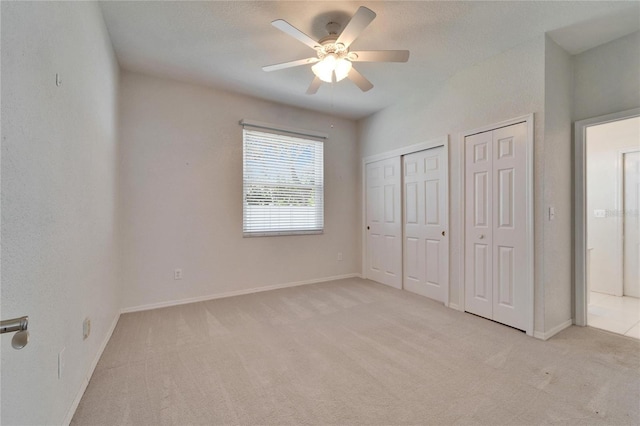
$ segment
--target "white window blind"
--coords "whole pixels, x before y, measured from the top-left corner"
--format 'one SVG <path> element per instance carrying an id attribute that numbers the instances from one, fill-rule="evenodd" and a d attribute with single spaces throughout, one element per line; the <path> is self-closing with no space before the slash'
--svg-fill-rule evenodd
<path id="1" fill-rule="evenodd" d="M 313 234 L 322 233 L 324 222 L 323 142 L 317 140 L 284 134 L 265 132 L 245 127 L 243 133 L 243 236 Z"/>

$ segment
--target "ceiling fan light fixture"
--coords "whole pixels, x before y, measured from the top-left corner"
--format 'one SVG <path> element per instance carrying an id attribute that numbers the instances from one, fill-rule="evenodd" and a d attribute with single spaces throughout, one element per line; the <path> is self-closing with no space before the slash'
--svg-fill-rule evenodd
<path id="1" fill-rule="evenodd" d="M 329 22 L 326 27 L 328 35 L 316 41 L 281 18 L 273 21 L 272 25 L 316 51 L 316 57 L 291 61 L 262 67 L 264 71 L 272 71 L 304 65 L 315 64 L 311 67 L 315 76 L 306 93 L 315 94 L 322 82 L 337 82 L 347 78 L 365 93 L 373 88 L 373 84 L 369 81 L 353 67 L 352 62 L 407 62 L 409 55 L 409 50 L 378 50 L 351 52 L 350 47 L 353 42 L 372 21 L 376 16 L 375 12 L 361 5 L 344 27 L 334 22 Z"/>
<path id="2" fill-rule="evenodd" d="M 349 60 L 342 58 L 337 61 L 335 65 L 335 69 L 334 69 L 336 77 L 336 81 L 340 81 L 347 77 L 352 68 L 352 64 Z"/>
<path id="3" fill-rule="evenodd" d="M 327 54 L 321 61 L 312 66 L 312 70 L 317 77 L 326 82 L 332 82 L 332 78 L 334 70 L 336 65 L 337 57 L 334 53 Z"/>
<path id="4" fill-rule="evenodd" d="M 334 53 L 328 53 L 324 58 L 313 66 L 312 65 L 312 70 L 316 76 L 325 82 L 333 82 L 334 72 L 336 82 L 340 81 L 347 77 L 352 67 L 352 63 L 344 58 L 340 58 Z"/>

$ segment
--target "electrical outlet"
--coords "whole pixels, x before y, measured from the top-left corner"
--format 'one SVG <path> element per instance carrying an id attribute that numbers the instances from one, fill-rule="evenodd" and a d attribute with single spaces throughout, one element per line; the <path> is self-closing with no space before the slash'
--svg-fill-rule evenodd
<path id="1" fill-rule="evenodd" d="M 183 275 L 182 274 L 182 269 L 175 269 L 174 272 L 174 280 L 182 280 Z"/>
<path id="2" fill-rule="evenodd" d="M 89 317 L 86 317 L 83 323 L 83 340 L 86 340 L 89 336 L 91 332 L 91 321 Z"/>
<path id="3" fill-rule="evenodd" d="M 338 252 L 337 257 L 337 261 L 343 261 L 343 256 L 342 252 Z"/>
<path id="4" fill-rule="evenodd" d="M 62 377 L 65 364 L 64 357 L 65 348 L 63 348 L 58 354 L 58 379 L 61 379 Z"/>

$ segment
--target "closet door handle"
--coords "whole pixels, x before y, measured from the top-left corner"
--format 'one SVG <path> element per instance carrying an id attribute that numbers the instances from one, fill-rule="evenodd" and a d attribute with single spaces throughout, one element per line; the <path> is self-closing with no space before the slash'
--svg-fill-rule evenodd
<path id="1" fill-rule="evenodd" d="M 479 239 L 484 239 L 484 234 L 480 234 L 479 237 Z"/>

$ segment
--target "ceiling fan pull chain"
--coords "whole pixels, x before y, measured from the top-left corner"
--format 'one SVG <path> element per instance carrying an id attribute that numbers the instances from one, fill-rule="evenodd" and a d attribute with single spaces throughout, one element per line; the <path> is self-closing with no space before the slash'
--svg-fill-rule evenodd
<path id="1" fill-rule="evenodd" d="M 333 114 L 335 114 L 334 101 L 334 90 L 335 84 L 333 81 L 330 85 L 330 92 L 331 110 Z"/>

